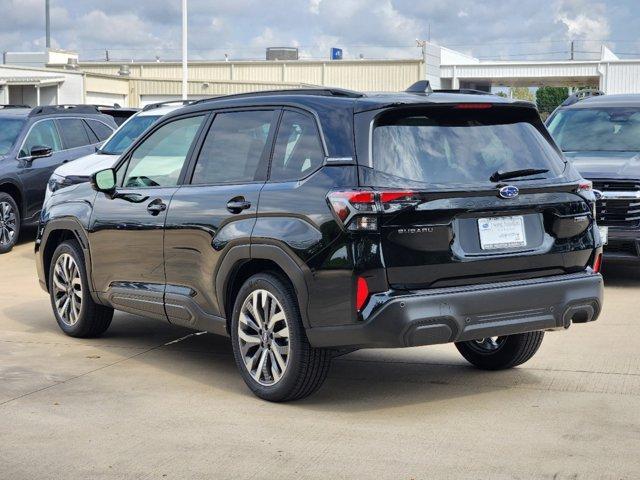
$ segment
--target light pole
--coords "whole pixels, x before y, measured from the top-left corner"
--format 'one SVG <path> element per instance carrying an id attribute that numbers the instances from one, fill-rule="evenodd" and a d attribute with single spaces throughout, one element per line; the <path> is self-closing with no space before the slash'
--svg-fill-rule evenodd
<path id="1" fill-rule="evenodd" d="M 188 72 L 187 57 L 188 53 L 187 42 L 187 20 L 188 16 L 187 11 L 187 0 L 182 0 L 182 99 L 187 101 L 188 95 Z"/>
<path id="2" fill-rule="evenodd" d="M 51 47 L 50 24 L 50 2 L 51 1 L 47 0 L 45 2 L 45 23 L 46 45 L 46 49 L 49 49 Z"/>

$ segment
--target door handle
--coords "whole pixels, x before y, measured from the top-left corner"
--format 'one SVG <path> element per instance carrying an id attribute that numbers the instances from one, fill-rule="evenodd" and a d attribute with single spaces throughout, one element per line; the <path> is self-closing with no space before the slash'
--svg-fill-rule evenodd
<path id="1" fill-rule="evenodd" d="M 239 196 L 233 198 L 227 202 L 227 210 L 232 213 L 235 214 L 241 213 L 242 211 L 251 208 L 251 202 L 247 201 L 243 196 Z"/>
<path id="2" fill-rule="evenodd" d="M 147 211 L 152 215 L 157 215 L 165 211 L 167 207 L 165 203 L 164 204 L 162 200 L 158 199 L 153 201 L 147 206 Z"/>

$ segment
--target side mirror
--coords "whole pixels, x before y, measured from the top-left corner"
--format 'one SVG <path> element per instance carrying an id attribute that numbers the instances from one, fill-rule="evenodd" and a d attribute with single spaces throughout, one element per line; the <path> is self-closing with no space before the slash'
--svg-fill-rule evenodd
<path id="1" fill-rule="evenodd" d="M 116 173 L 114 169 L 110 168 L 96 172 L 91 177 L 91 184 L 94 189 L 99 192 L 108 193 L 113 193 L 116 188 Z"/>
<path id="2" fill-rule="evenodd" d="M 36 145 L 31 148 L 30 153 L 30 157 L 31 159 L 42 158 L 51 156 L 53 151 L 51 147 L 40 145 Z"/>

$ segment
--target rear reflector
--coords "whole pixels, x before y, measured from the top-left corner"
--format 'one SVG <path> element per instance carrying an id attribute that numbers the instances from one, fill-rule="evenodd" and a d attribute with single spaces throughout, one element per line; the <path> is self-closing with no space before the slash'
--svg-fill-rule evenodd
<path id="1" fill-rule="evenodd" d="M 592 268 L 595 273 L 599 273 L 601 269 L 602 261 L 602 253 L 601 253 L 597 255 L 594 261 L 593 266 Z"/>
<path id="2" fill-rule="evenodd" d="M 356 309 L 359 313 L 361 311 L 369 296 L 369 291 L 368 286 L 366 280 L 362 277 L 357 277 L 356 294 Z"/>
<path id="3" fill-rule="evenodd" d="M 457 105 L 453 108 L 458 109 L 477 110 L 488 109 L 492 108 L 493 105 L 489 103 L 462 103 Z"/>

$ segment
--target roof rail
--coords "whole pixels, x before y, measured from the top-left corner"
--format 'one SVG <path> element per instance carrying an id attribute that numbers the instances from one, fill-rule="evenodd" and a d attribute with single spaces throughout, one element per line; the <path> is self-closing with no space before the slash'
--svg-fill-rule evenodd
<path id="1" fill-rule="evenodd" d="M 194 100 L 172 100 L 170 101 L 158 102 L 145 105 L 142 109 L 142 111 L 146 111 L 158 108 L 165 106 L 176 105 L 182 105 L 184 106 L 192 104 L 197 102 Z"/>
<path id="2" fill-rule="evenodd" d="M 591 97 L 605 95 L 603 91 L 596 89 L 584 89 L 578 91 L 567 98 L 560 106 L 567 106 L 572 105 L 580 101 Z"/>
<path id="3" fill-rule="evenodd" d="M 22 104 L 0 104 L 0 109 L 31 109 L 31 106 Z"/>
<path id="4" fill-rule="evenodd" d="M 363 93 L 345 89 L 319 87 L 317 88 L 304 88 L 284 89 L 259 91 L 219 96 L 196 101 L 194 104 L 206 103 L 212 101 L 239 98 L 261 96 L 307 95 L 316 96 L 329 96 L 351 98 L 359 98 L 364 97 Z"/>
<path id="5" fill-rule="evenodd" d="M 33 108 L 29 115 L 30 116 L 57 114 L 98 114 L 100 113 L 98 109 L 95 105 L 77 104 L 65 104 L 59 105 L 40 106 Z"/>

